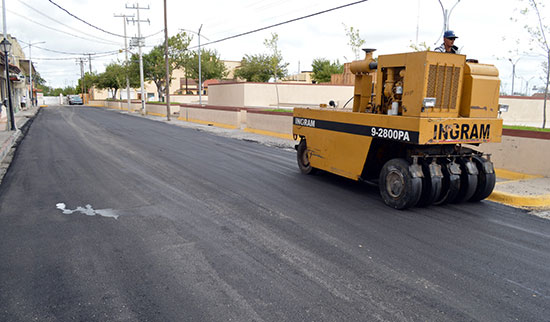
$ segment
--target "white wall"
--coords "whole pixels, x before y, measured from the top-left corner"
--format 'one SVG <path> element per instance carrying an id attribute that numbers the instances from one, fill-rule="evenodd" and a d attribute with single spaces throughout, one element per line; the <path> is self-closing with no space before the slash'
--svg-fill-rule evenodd
<path id="1" fill-rule="evenodd" d="M 523 98 L 511 98 L 508 97 L 499 99 L 499 104 L 505 104 L 510 106 L 507 112 L 502 112 L 501 117 L 505 125 L 516 125 L 537 127 L 541 128 L 543 121 L 543 99 Z M 550 127 L 550 100 L 547 100 L 547 112 L 546 128 Z"/>
<path id="2" fill-rule="evenodd" d="M 257 107 L 277 107 L 277 96 L 279 99 L 279 106 L 284 107 L 309 106 L 318 106 L 321 104 L 328 104 L 329 100 L 334 100 L 341 108 L 353 95 L 353 86 L 334 85 L 298 84 L 276 83 L 235 83 L 223 84 L 210 84 L 209 91 L 209 104 L 216 106 Z"/>

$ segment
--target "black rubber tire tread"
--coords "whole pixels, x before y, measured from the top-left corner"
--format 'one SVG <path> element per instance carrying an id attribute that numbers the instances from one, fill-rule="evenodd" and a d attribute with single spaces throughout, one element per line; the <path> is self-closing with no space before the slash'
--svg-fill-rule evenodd
<path id="1" fill-rule="evenodd" d="M 421 178 L 413 177 L 409 169 L 410 164 L 404 159 L 397 158 L 389 160 L 385 163 L 380 173 L 379 180 L 379 188 L 381 196 L 386 205 L 399 210 L 406 209 L 415 206 L 420 198 L 422 191 L 422 182 Z M 387 176 L 394 171 L 399 173 L 402 175 L 404 183 L 404 187 L 401 194 L 396 197 L 391 196 L 386 189 Z"/>
<path id="2" fill-rule="evenodd" d="M 455 199 L 460 189 L 460 176 L 455 174 L 451 174 L 448 169 L 448 161 L 446 161 L 441 163 L 441 169 L 443 174 L 442 187 L 441 192 L 439 198 L 432 204 L 437 205 L 442 205 L 450 201 Z"/>
<path id="3" fill-rule="evenodd" d="M 442 189 L 442 178 L 438 176 L 431 177 L 429 167 L 429 162 L 422 162 L 422 169 L 424 177 L 422 179 L 422 192 L 419 200 L 416 206 L 419 207 L 425 207 L 430 205 L 434 203 L 439 197 L 441 193 Z"/>
<path id="4" fill-rule="evenodd" d="M 485 159 L 480 156 L 473 156 L 473 160 L 478 170 L 478 181 L 476 190 L 472 196 L 469 201 L 473 202 L 477 202 L 482 200 L 488 197 L 492 192 L 495 186 L 496 180 L 496 173 L 485 173 L 484 168 L 484 163 L 489 161 Z"/>
<path id="5" fill-rule="evenodd" d="M 307 155 L 307 147 L 306 140 L 302 139 L 299 144 L 297 148 L 297 161 L 300 171 L 304 174 L 308 175 L 312 175 L 316 173 L 317 171 L 318 170 L 310 165 Z"/>
<path id="6" fill-rule="evenodd" d="M 459 203 L 467 201 L 472 197 L 475 192 L 478 185 L 478 174 L 469 174 L 466 168 L 466 163 L 470 161 L 466 158 L 458 158 L 457 162 L 460 166 L 462 172 L 460 176 L 460 189 L 458 194 L 451 202 L 455 203 Z"/>

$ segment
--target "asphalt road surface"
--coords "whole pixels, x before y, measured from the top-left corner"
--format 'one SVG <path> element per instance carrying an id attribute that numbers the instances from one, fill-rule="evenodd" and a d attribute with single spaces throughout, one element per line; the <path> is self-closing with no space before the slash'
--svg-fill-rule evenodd
<path id="1" fill-rule="evenodd" d="M 396 211 L 384 205 L 375 188 L 327 174 L 307 177 L 299 173 L 293 151 L 214 135 L 99 108 L 83 107 L 47 107 L 40 111 L 22 142 L 0 187 L 0 321 L 425 321 L 550 321 L 550 221 L 515 209 L 488 202 Z"/>

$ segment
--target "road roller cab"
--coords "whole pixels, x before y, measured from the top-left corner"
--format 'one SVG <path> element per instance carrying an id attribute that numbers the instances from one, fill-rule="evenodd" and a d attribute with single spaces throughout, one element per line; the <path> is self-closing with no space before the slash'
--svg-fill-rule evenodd
<path id="1" fill-rule="evenodd" d="M 385 203 L 397 209 L 450 202 L 477 201 L 486 198 L 494 188 L 495 176 L 490 157 L 475 149 L 480 143 L 501 142 L 502 122 L 498 117 L 499 78 L 497 70 L 494 66 L 467 61 L 464 55 L 430 52 L 418 52 L 379 56 L 376 62 L 372 56 L 373 50 L 368 49 L 364 60 L 351 63 L 351 70 L 355 75 L 353 107 L 349 109 L 325 108 L 294 108 L 293 134 L 301 142 L 296 146 L 299 169 L 307 175 L 321 170 L 337 174 L 354 180 L 367 180 L 378 183 L 381 195 Z"/>

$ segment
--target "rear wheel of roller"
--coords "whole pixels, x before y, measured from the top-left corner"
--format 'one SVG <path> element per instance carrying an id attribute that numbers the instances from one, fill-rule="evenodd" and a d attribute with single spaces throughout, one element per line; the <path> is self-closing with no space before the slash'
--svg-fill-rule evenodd
<path id="1" fill-rule="evenodd" d="M 300 171 L 304 174 L 315 174 L 317 171 L 317 169 L 311 166 L 309 160 L 307 147 L 305 139 L 302 139 L 297 147 L 297 161 Z"/>

